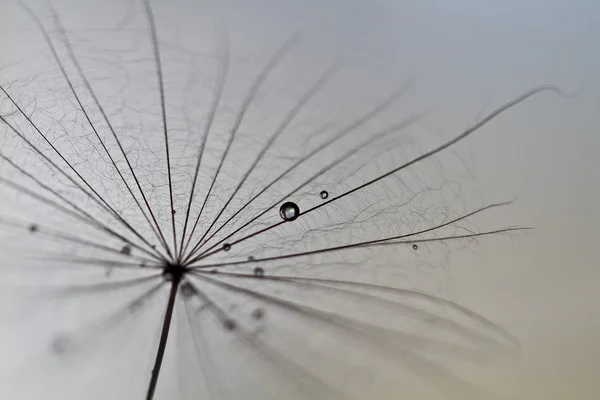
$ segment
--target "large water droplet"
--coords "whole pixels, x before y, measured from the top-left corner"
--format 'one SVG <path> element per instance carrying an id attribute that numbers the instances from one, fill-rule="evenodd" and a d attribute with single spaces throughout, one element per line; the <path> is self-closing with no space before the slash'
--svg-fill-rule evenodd
<path id="1" fill-rule="evenodd" d="M 223 250 L 227 252 L 228 251 L 231 249 L 231 245 L 229 243 L 225 243 L 222 248 L 223 248 Z"/>
<path id="2" fill-rule="evenodd" d="M 130 255 L 131 253 L 131 246 L 127 245 L 124 245 L 120 251 L 121 254 L 126 255 Z"/>
<path id="3" fill-rule="evenodd" d="M 298 218 L 298 217 L 300 213 L 299 207 L 295 203 L 291 202 L 285 202 L 280 208 L 280 215 L 283 220 L 288 221 L 292 221 Z"/>
<path id="4" fill-rule="evenodd" d="M 418 250 L 418 245 L 417 244 L 413 244 L 412 248 L 414 249 L 412 250 L 416 250 L 414 251 Z"/>
<path id="5" fill-rule="evenodd" d="M 261 279 L 264 275 L 264 269 L 260 267 L 256 267 L 253 272 L 256 277 L 261 277 Z"/>
<path id="6" fill-rule="evenodd" d="M 326 191 L 324 190 L 320 192 L 320 197 L 323 199 L 327 199 L 329 195 L 330 194 Z"/>
<path id="7" fill-rule="evenodd" d="M 248 261 L 251 262 L 255 260 L 254 256 L 250 255 L 249 257 L 248 255 Z"/>

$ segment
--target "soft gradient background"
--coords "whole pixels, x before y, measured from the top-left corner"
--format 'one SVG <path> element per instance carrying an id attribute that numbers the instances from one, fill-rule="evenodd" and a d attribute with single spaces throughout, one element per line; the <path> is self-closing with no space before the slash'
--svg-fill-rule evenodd
<path id="1" fill-rule="evenodd" d="M 447 289 L 453 299 L 499 323 L 520 338 L 525 352 L 520 360 L 486 371 L 472 378 L 517 399 L 596 399 L 600 397 L 600 264 L 597 253 L 600 236 L 600 128 L 600 3 L 591 0 L 423 1 L 385 0 L 227 1 L 223 12 L 233 33 L 253 32 L 253 37 L 284 38 L 298 28 L 321 47 L 316 50 L 325 54 L 339 52 L 370 76 L 416 78 L 411 100 L 416 110 L 429 108 L 432 114 L 425 125 L 429 130 L 446 138 L 465 128 L 481 114 L 538 84 L 552 84 L 579 95 L 569 100 L 543 93 L 483 129 L 461 150 L 473 165 L 468 172 L 475 174 L 477 193 L 485 203 L 517 198 L 515 204 L 482 220 L 490 227 L 511 224 L 535 226 L 535 234 L 508 240 L 504 238 L 487 240 L 451 254 Z M 0 0 L 0 65 L 8 66 L 44 48 L 22 12 L 9 0 Z M 54 2 L 74 31 L 78 22 L 99 21 L 132 6 L 133 2 Z M 171 19 L 179 13 L 193 19 L 195 10 L 210 6 L 199 2 L 174 2 Z"/>

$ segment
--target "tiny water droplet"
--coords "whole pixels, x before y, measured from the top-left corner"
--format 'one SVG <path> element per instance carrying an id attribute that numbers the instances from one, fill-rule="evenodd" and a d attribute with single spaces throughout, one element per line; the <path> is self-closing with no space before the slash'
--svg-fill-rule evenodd
<path id="1" fill-rule="evenodd" d="M 299 207 L 293 202 L 285 202 L 280 208 L 280 215 L 283 220 L 288 221 L 292 221 L 298 218 L 298 217 L 300 213 Z"/>
<path id="2" fill-rule="evenodd" d="M 417 244 L 413 244 L 412 248 L 416 251 L 418 249 L 418 245 Z"/>
<path id="3" fill-rule="evenodd" d="M 227 319 L 223 321 L 223 323 L 224 327 L 229 331 L 235 330 L 237 326 L 237 324 L 234 320 L 230 319 Z"/>
<path id="4" fill-rule="evenodd" d="M 176 210 L 172 209 L 171 211 L 172 215 L 175 215 L 176 214 Z"/>
<path id="5" fill-rule="evenodd" d="M 38 225 L 34 224 L 31 224 L 28 229 L 31 233 L 35 233 L 37 232 L 39 228 Z"/>
<path id="6" fill-rule="evenodd" d="M 213 269 L 209 272 L 212 274 L 217 274 L 218 272 L 218 270 L 217 269 Z"/>
<path id="7" fill-rule="evenodd" d="M 127 245 L 124 245 L 120 251 L 121 254 L 126 255 L 130 255 L 131 253 L 131 246 Z"/>
<path id="8" fill-rule="evenodd" d="M 130 304 L 129 308 L 129 312 L 132 314 L 134 314 L 136 313 L 143 308 L 144 304 L 145 303 L 141 300 L 138 300 Z"/>
<path id="9" fill-rule="evenodd" d="M 66 335 L 58 335 L 53 340 L 51 345 L 52 349 L 55 353 L 59 355 L 63 355 L 69 351 L 70 350 L 72 350 L 73 344 L 69 337 Z"/>
<path id="10" fill-rule="evenodd" d="M 195 310 L 196 314 L 198 314 L 208 309 L 209 307 L 208 305 L 204 304 L 200 306 Z"/>
<path id="11" fill-rule="evenodd" d="M 264 317 L 264 313 L 263 309 L 259 308 L 257 309 L 255 309 L 252 313 L 252 317 L 255 319 L 259 320 L 263 318 Z"/>
<path id="12" fill-rule="evenodd" d="M 330 194 L 326 191 L 324 190 L 320 192 L 320 197 L 323 199 L 327 199 L 329 195 Z"/>
<path id="13" fill-rule="evenodd" d="M 264 269 L 260 267 L 256 267 L 253 272 L 256 277 L 261 277 L 261 279 L 264 275 Z"/>
<path id="14" fill-rule="evenodd" d="M 222 248 L 223 248 L 223 250 L 227 252 L 228 251 L 231 249 L 231 245 L 229 243 L 225 243 Z"/>
<path id="15" fill-rule="evenodd" d="M 148 266 L 146 262 L 147 261 L 142 261 L 139 266 L 140 267 L 142 268 L 146 268 Z"/>
<path id="16" fill-rule="evenodd" d="M 194 295 L 194 290 L 190 283 L 186 282 L 185 283 L 181 285 L 181 295 L 184 297 L 190 297 Z"/>
<path id="17" fill-rule="evenodd" d="M 156 245 L 152 244 L 154 245 L 151 245 L 152 250 L 153 249 L 156 249 Z"/>
<path id="18" fill-rule="evenodd" d="M 253 261 L 255 260 L 254 256 L 248 256 L 248 261 L 252 262 Z"/>

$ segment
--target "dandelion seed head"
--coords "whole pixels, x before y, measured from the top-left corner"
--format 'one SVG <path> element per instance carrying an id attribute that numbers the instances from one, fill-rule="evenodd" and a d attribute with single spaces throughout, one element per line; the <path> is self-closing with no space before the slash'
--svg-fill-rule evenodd
<path id="1" fill-rule="evenodd" d="M 344 382 L 358 359 L 363 370 L 389 370 L 395 377 L 417 365 L 415 375 L 441 390 L 446 383 L 432 372 L 449 369 L 435 358 L 480 361 L 519 347 L 512 336 L 494 323 L 448 300 L 441 294 L 448 246 L 500 231 L 480 231 L 469 220 L 470 216 L 497 207 L 500 203 L 461 213 L 465 206 L 451 172 L 465 160 L 445 157 L 447 148 L 469 136 L 456 136 L 441 143 L 409 133 L 419 118 L 404 114 L 406 85 L 364 84 L 326 57 L 315 56 L 294 37 L 263 48 L 263 41 L 231 34 L 223 27 L 197 23 L 198 9 L 170 22 L 170 12 L 154 12 L 154 2 L 148 1 L 138 10 L 145 18 L 125 18 L 110 29 L 86 29 L 75 34 L 57 18 L 40 21 L 41 39 L 49 48 L 46 74 L 9 85 L 1 81 L 2 139 L 0 183 L 25 216 L 21 221 L 1 220 L 3 226 L 21 229 L 30 248 L 42 251 L 45 265 L 71 268 L 58 278 L 73 324 L 82 322 L 72 333 L 83 350 L 96 349 L 106 342 L 113 353 L 134 354 L 128 361 L 152 360 L 147 374 L 138 374 L 151 400 L 161 379 L 167 381 L 175 368 L 160 369 L 174 358 L 185 365 L 177 379 L 194 388 L 189 398 L 213 398 L 211 390 L 227 398 L 280 398 L 294 389 L 300 398 L 342 398 L 355 389 Z M 56 336 L 51 346 L 53 353 L 66 354 L 72 347 L 71 336 Z M 179 31 L 184 21 L 206 33 L 189 42 Z M 412 241 L 431 243 L 432 255 L 405 251 Z M 46 324 L 62 324 L 67 318 L 48 318 Z M 123 376 L 107 366 L 105 373 L 115 379 Z M 469 385 L 449 377 L 453 386 L 465 388 Z M 126 338 L 137 346 L 122 346 Z M 245 42 L 262 44 L 250 49 Z"/>
<path id="2" fill-rule="evenodd" d="M 164 280 L 168 282 L 179 282 L 184 276 L 187 272 L 187 268 L 180 264 L 176 263 L 167 262 L 162 269 L 162 275 Z"/>

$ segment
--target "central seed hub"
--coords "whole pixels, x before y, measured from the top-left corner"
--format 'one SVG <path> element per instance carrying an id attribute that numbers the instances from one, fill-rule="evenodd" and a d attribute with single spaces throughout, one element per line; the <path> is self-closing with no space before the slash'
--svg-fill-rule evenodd
<path id="1" fill-rule="evenodd" d="M 183 276 L 187 270 L 186 268 L 179 264 L 168 263 L 164 267 L 162 272 L 163 278 L 167 281 L 176 281 L 174 280 L 180 281 Z"/>

